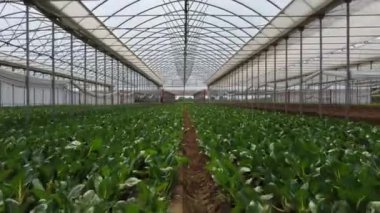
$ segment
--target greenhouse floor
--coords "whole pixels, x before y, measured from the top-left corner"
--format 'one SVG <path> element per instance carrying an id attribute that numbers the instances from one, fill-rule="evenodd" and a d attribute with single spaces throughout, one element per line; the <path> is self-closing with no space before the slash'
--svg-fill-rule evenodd
<path id="1" fill-rule="evenodd" d="M 230 212 L 230 208 L 226 198 L 220 191 L 206 167 L 209 158 L 204 154 L 201 153 L 201 149 L 197 141 L 197 134 L 190 117 L 189 111 L 185 108 L 183 112 L 183 138 L 181 146 L 181 155 L 185 157 L 189 160 L 188 165 L 183 165 L 180 169 L 179 167 L 177 184 L 174 188 L 172 197 L 172 201 L 169 212 L 174 213 L 183 213 L 222 212 Z"/>
<path id="2" fill-rule="evenodd" d="M 3 108 L 0 112 L 0 146 L 5 148 L 0 149 L 0 212 L 90 212 L 95 209 L 99 212 L 163 212 L 181 213 L 268 212 L 373 212 L 380 207 L 379 196 L 380 128 L 369 124 L 325 117 L 295 115 L 261 110 L 247 110 L 236 107 L 207 104 L 177 103 L 179 104 L 110 106 L 76 106 L 21 108 Z M 29 118 L 24 117 L 28 112 Z"/>
<path id="3" fill-rule="evenodd" d="M 285 104 L 261 103 L 243 103 L 235 102 L 233 103 L 229 102 L 227 103 L 223 103 L 223 105 L 234 106 L 244 108 L 260 109 L 264 110 L 271 111 L 287 112 L 293 114 L 298 114 L 302 111 L 303 114 L 308 115 L 319 115 L 318 110 L 318 104 L 306 104 L 302 105 L 298 104 L 287 104 L 287 110 Z M 380 106 L 376 105 L 355 105 L 350 107 L 348 111 L 348 119 L 354 121 L 359 121 L 367 122 L 373 124 L 380 125 Z M 338 118 L 346 118 L 346 107 L 343 105 L 329 105 L 325 104 L 327 105 L 322 105 L 322 112 L 323 116 L 333 117 Z"/>

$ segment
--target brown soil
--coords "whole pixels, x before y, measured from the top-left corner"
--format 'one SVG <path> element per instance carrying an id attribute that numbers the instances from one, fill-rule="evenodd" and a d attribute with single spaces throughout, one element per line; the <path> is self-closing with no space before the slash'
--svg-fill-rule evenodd
<path id="1" fill-rule="evenodd" d="M 321 111 L 323 116 L 333 117 L 338 118 L 346 118 L 353 121 L 360 121 L 369 123 L 377 125 L 380 125 L 380 106 L 373 106 L 357 105 L 347 108 L 343 105 L 322 105 L 322 109 Z M 298 104 L 288 104 L 286 107 L 285 104 L 259 103 L 223 103 L 223 105 L 240 107 L 243 108 L 250 108 L 271 111 L 287 112 L 293 114 L 298 114 L 303 113 L 301 114 L 319 116 L 319 108 L 317 104 L 306 104 L 302 105 Z"/>
<path id="2" fill-rule="evenodd" d="M 210 174 L 206 168 L 207 162 L 208 160 L 206 156 L 200 152 L 200 148 L 197 142 L 197 135 L 195 129 L 192 125 L 189 112 L 185 109 L 183 114 L 184 122 L 184 128 L 182 145 L 181 149 L 182 155 L 188 158 L 188 164 L 183 166 L 179 170 L 178 182 L 173 191 L 173 196 L 169 212 L 174 213 L 219 213 L 230 212 L 230 206 L 227 201 L 214 182 Z"/>

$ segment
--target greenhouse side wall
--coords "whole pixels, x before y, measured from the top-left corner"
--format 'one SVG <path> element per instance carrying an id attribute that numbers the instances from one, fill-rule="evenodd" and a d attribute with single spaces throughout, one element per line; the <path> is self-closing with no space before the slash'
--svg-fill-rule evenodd
<path id="1" fill-rule="evenodd" d="M 83 88 L 80 88 L 76 83 L 72 92 L 70 89 L 70 80 L 55 80 L 55 105 L 73 105 L 90 104 L 94 105 L 97 103 L 103 105 L 112 105 L 112 99 L 114 100 L 114 104 L 118 104 L 117 100 L 122 104 L 128 104 L 135 103 L 135 100 L 140 97 L 141 102 L 155 102 L 157 99 L 157 95 L 153 95 L 146 98 L 148 94 L 140 93 L 140 96 L 130 91 L 123 91 L 110 93 L 106 93 L 102 90 L 97 92 L 98 95 L 96 99 L 94 90 L 90 88 L 87 93 L 83 93 Z M 4 68 L 0 68 L 0 106 L 7 107 L 26 106 L 26 98 L 25 75 L 21 75 L 23 71 L 13 69 L 9 70 L 3 67 Z M 43 78 L 29 77 L 30 85 L 30 105 L 34 106 L 51 105 L 52 92 L 51 79 Z M 149 91 L 153 94 L 154 91 Z"/>

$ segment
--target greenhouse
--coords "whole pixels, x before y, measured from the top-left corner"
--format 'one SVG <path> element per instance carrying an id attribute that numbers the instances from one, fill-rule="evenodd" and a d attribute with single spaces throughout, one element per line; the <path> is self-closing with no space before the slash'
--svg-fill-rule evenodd
<path id="1" fill-rule="evenodd" d="M 376 213 L 380 210 L 380 1 L 375 0 L 91 0 L 0 0 L 0 212 L 88 212 L 169 213 L 286 212 L 359 212 Z"/>

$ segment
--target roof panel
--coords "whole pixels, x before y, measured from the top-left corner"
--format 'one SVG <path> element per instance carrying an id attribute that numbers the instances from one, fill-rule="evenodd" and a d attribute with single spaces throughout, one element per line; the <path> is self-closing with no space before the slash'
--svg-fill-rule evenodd
<path id="1" fill-rule="evenodd" d="M 140 56 L 143 61 L 162 76 L 182 79 L 184 81 L 188 80 L 183 78 L 184 74 L 183 61 L 184 45 L 185 1 L 166 0 L 148 1 L 150 0 L 128 1 L 109 0 L 105 2 L 99 1 L 96 7 L 93 3 L 82 1 L 97 16 L 104 21 L 105 25 L 126 45 L 133 51 Z M 197 84 L 205 85 L 206 79 L 220 68 L 221 64 L 225 63 L 228 59 L 248 41 L 264 26 L 285 7 L 292 1 L 289 0 L 279 2 L 269 1 L 233 0 L 224 1 L 191 0 L 189 6 L 188 24 L 189 28 L 188 39 L 189 45 L 186 74 L 187 78 L 192 75 L 205 77 Z M 214 61 L 216 65 L 210 66 L 206 65 L 207 61 Z M 169 66 L 160 66 L 165 63 Z M 241 54 L 242 58 L 246 54 Z"/>

